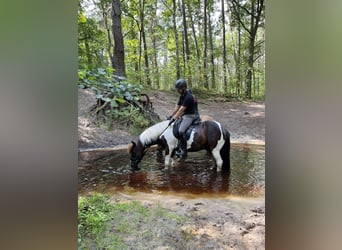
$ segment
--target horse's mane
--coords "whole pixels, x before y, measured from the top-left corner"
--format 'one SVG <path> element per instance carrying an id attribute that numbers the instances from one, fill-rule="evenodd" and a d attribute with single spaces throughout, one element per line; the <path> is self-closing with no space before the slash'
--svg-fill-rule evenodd
<path id="1" fill-rule="evenodd" d="M 163 131 L 167 128 L 169 121 L 162 121 L 146 129 L 139 137 L 140 142 L 145 146 L 149 146 L 157 143 L 159 137 Z"/>

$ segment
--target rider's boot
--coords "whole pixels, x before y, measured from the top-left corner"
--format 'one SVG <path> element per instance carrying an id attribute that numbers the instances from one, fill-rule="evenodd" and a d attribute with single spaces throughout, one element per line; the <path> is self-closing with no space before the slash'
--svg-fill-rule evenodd
<path id="1" fill-rule="evenodd" d="M 181 135 L 179 139 L 179 149 L 176 153 L 177 156 L 183 158 L 183 159 L 187 157 L 187 141 L 185 133 L 184 135 Z"/>

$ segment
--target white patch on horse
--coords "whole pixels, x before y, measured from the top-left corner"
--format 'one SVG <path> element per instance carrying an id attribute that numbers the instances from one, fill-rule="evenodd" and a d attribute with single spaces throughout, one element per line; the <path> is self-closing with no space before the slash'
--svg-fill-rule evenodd
<path id="1" fill-rule="evenodd" d="M 167 128 L 162 134 L 164 137 L 168 145 L 169 150 L 169 154 L 165 155 L 165 166 L 167 167 L 171 165 L 172 167 L 174 164 L 174 162 L 172 158 L 171 159 L 171 155 L 173 151 L 177 146 L 178 141 L 176 137 L 173 134 L 173 125 L 172 125 Z"/>
<path id="2" fill-rule="evenodd" d="M 163 130 L 165 130 L 167 128 L 169 121 L 164 121 L 159 123 L 158 123 L 147 129 L 139 136 L 139 138 L 141 142 L 144 146 L 151 145 L 152 142 L 156 142 L 163 132 Z"/>
<path id="3" fill-rule="evenodd" d="M 190 135 L 190 137 L 187 141 L 187 149 L 191 148 L 192 144 L 194 140 L 195 131 L 193 128 Z"/>
<path id="4" fill-rule="evenodd" d="M 216 147 L 212 150 L 212 154 L 215 159 L 218 173 L 220 170 L 221 172 L 223 161 L 220 154 L 220 150 L 221 150 L 225 142 L 223 138 L 223 134 L 221 126 L 221 124 L 215 121 L 214 122 L 219 126 L 220 130 L 221 136 L 217 143 Z"/>

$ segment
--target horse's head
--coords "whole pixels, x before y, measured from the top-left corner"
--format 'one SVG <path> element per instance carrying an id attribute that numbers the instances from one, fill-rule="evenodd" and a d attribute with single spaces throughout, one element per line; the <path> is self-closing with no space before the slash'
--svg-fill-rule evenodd
<path id="1" fill-rule="evenodd" d="M 139 169 L 138 166 L 139 163 L 142 159 L 144 155 L 144 146 L 138 141 L 136 144 L 133 140 L 129 145 L 127 150 L 129 155 L 130 155 L 130 163 L 131 167 L 133 170 L 137 170 Z"/>

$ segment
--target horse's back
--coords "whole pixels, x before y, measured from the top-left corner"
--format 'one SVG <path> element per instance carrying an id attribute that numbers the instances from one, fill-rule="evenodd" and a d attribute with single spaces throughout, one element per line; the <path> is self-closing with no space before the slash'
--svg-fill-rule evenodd
<path id="1" fill-rule="evenodd" d="M 205 128 L 213 130 L 219 130 L 223 132 L 225 131 L 225 132 L 229 133 L 228 130 L 225 129 L 221 123 L 215 120 L 206 120 L 202 121 L 201 125 Z"/>
<path id="2" fill-rule="evenodd" d="M 206 121 L 202 121 L 201 126 L 208 138 L 208 139 L 211 138 L 216 141 L 220 139 L 222 134 L 222 138 L 226 141 L 226 140 L 230 141 L 230 134 L 228 130 L 220 123 L 217 121 L 213 120 L 210 120 Z"/>

